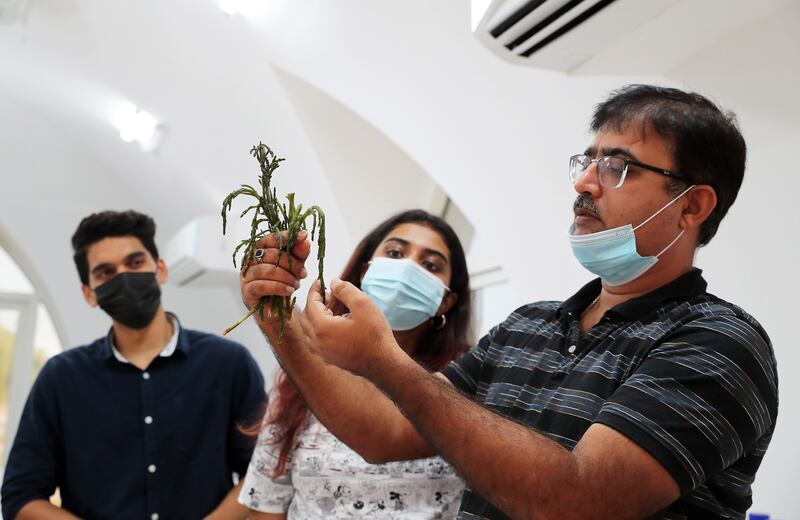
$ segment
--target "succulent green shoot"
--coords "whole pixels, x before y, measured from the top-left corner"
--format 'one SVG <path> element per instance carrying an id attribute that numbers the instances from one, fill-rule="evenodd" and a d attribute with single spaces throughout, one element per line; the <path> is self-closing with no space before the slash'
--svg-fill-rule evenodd
<path id="1" fill-rule="evenodd" d="M 245 275 L 255 257 L 256 245 L 259 240 L 271 233 L 277 235 L 279 242 L 278 263 L 283 254 L 287 254 L 290 268 L 292 259 L 291 251 L 295 244 L 298 234 L 303 230 L 308 230 L 307 221 L 312 220 L 311 241 L 316 240 L 318 247 L 318 276 L 322 298 L 325 303 L 325 288 L 323 270 L 326 243 L 325 238 L 325 214 L 316 204 L 303 211 L 303 205 L 295 203 L 295 193 L 286 194 L 287 203 L 278 201 L 276 189 L 271 185 L 273 175 L 284 159 L 279 157 L 267 146 L 260 142 L 250 150 L 250 154 L 258 161 L 261 173 L 259 177 L 259 190 L 252 186 L 243 184 L 224 199 L 222 206 L 223 235 L 226 233 L 228 214 L 231 210 L 234 199 L 241 196 L 252 198 L 250 206 L 241 212 L 240 219 L 250 215 L 251 222 L 249 237 L 240 241 L 234 250 L 232 256 L 234 267 L 237 267 L 237 258 L 241 251 L 240 268 Z M 280 319 L 280 338 L 283 334 L 285 320 L 290 319 L 296 300 L 292 297 L 271 296 L 262 298 L 241 320 L 224 331 L 223 336 L 257 312 L 263 320 L 265 306 L 269 306 L 272 315 Z M 282 232 L 287 232 L 285 241 Z"/>

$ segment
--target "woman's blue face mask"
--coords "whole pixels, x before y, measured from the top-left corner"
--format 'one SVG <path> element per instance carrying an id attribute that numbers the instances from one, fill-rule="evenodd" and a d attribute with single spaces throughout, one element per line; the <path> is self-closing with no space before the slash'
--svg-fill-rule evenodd
<path id="1" fill-rule="evenodd" d="M 380 308 L 393 330 L 403 331 L 415 328 L 436 314 L 443 300 L 445 292 L 449 290 L 441 280 L 410 259 L 396 259 L 377 257 L 372 259 L 361 283 L 361 288 Z"/>

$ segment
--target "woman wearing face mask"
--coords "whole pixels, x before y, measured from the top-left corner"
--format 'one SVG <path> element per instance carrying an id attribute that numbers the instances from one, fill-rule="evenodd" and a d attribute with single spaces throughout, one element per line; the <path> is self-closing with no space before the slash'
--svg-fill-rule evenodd
<path id="1" fill-rule="evenodd" d="M 250 518 L 265 520 L 349 518 L 354 517 L 420 519 L 455 518 L 464 484 L 445 461 L 438 457 L 376 465 L 369 464 L 329 432 L 313 415 L 299 392 L 283 372 L 278 371 L 264 420 L 251 433 L 261 432 L 238 501 L 252 509 Z M 470 312 L 469 282 L 463 248 L 451 227 L 441 219 L 421 210 L 411 210 L 399 214 L 380 224 L 363 239 L 352 255 L 340 278 L 359 287 L 371 297 L 384 313 L 400 346 L 419 363 L 433 372 L 441 369 L 469 348 Z M 341 304 L 334 304 L 332 311 L 338 315 L 348 311 Z"/>

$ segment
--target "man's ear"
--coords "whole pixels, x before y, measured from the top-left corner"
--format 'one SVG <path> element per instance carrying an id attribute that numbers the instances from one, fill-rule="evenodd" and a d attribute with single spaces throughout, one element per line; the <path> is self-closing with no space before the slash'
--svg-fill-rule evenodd
<path id="1" fill-rule="evenodd" d="M 715 190 L 710 185 L 697 185 L 686 194 L 687 201 L 682 213 L 680 223 L 682 229 L 686 229 L 699 228 L 708 217 L 717 205 L 717 198 Z"/>
<path id="2" fill-rule="evenodd" d="M 157 265 L 156 273 L 157 281 L 161 284 L 165 284 L 168 279 L 168 269 L 166 264 L 162 258 L 159 258 L 156 263 Z"/>
<path id="3" fill-rule="evenodd" d="M 96 308 L 98 305 L 96 296 L 93 290 L 86 284 L 81 284 L 81 288 L 84 298 L 91 308 Z"/>

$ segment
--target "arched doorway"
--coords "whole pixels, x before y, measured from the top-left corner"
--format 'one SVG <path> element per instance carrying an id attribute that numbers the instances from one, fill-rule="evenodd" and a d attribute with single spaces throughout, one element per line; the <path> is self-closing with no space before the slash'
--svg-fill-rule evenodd
<path id="1" fill-rule="evenodd" d="M 20 266 L 0 243 L 0 460 L 4 465 L 18 425 L 19 419 L 31 386 L 40 369 L 49 358 L 62 351 L 62 341 L 43 299 Z"/>

